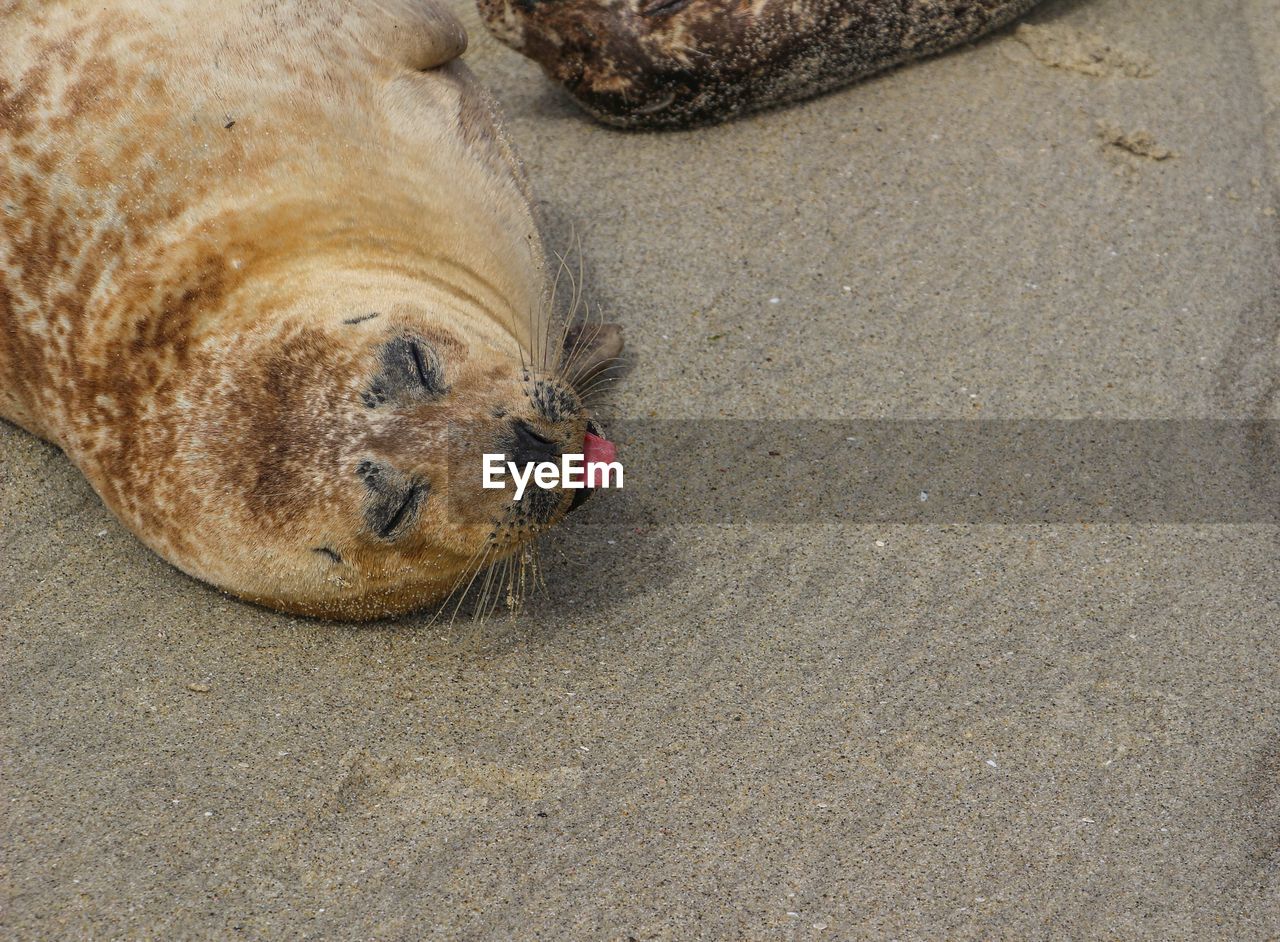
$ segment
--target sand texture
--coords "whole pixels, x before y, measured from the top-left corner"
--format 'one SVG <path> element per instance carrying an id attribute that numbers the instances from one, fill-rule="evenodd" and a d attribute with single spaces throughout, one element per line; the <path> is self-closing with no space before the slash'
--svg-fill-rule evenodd
<path id="1" fill-rule="evenodd" d="M 671 482 L 635 471 L 624 492 L 597 498 L 546 543 L 543 590 L 518 617 L 337 626 L 277 615 L 230 600 L 168 568 L 122 529 L 56 449 L 0 424 L 0 937 L 31 939 L 1114 939 L 1268 939 L 1280 936 L 1280 550 L 1275 522 L 1129 520 L 1037 523 L 689 519 Z M 605 408 L 608 422 L 725 419 L 828 423 L 866 419 L 1276 419 L 1280 330 L 1280 4 L 1275 0 L 1051 0 L 1029 17 L 1034 42 L 1014 31 L 803 105 L 692 133 L 624 134 L 595 125 L 518 55 L 480 44 L 474 65 L 501 98 L 558 248 L 581 242 L 590 299 L 626 328 L 635 366 Z M 644 495 L 649 519 L 625 512 Z"/>

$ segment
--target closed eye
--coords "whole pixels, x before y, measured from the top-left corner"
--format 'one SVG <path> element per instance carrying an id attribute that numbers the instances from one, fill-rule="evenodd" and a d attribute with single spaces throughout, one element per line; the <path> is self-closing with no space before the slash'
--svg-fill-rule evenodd
<path id="1" fill-rule="evenodd" d="M 385 404 L 443 396 L 448 391 L 439 357 L 431 346 L 416 336 L 406 334 L 395 337 L 385 344 L 380 352 L 381 371 L 374 379 L 370 387 L 362 393 L 362 399 L 368 408 L 378 408 Z"/>
<path id="2" fill-rule="evenodd" d="M 434 363 L 434 357 L 429 358 L 419 341 L 409 340 L 410 355 L 416 376 L 421 386 L 434 396 L 445 392 L 438 364 Z"/>
<path id="3" fill-rule="evenodd" d="M 400 503 L 391 513 L 377 531 L 379 538 L 388 539 L 399 529 L 409 515 L 415 510 L 420 499 L 427 489 L 425 485 L 417 484 L 411 486 Z"/>
<path id="4" fill-rule="evenodd" d="M 357 465 L 355 470 L 368 492 L 365 508 L 365 520 L 369 530 L 382 540 L 393 539 L 406 529 L 429 494 L 431 486 L 427 480 L 411 478 L 387 464 L 365 459 Z"/>

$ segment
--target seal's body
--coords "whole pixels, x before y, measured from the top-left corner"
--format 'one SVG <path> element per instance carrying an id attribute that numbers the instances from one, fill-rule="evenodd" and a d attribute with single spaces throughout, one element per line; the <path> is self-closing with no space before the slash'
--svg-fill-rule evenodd
<path id="1" fill-rule="evenodd" d="M 602 121 L 622 127 L 682 127 L 724 120 L 747 112 L 807 98 L 902 63 L 951 48 L 1005 24 L 1035 5 L 1036 0 L 515 0 L 478 0 L 481 14 L 496 38 L 540 63 L 549 76 L 564 85 L 589 112 Z"/>
<path id="2" fill-rule="evenodd" d="M 415 609 L 442 597 L 479 566 L 506 556 L 566 511 L 569 493 L 540 490 L 514 505 L 505 491 L 482 490 L 482 453 L 501 452 L 528 460 L 581 449 L 588 419 L 572 388 L 555 374 L 546 345 L 547 277 L 523 176 L 484 93 L 459 61 L 466 34 L 434 0 L 92 0 L 0 0 L 0 414 L 63 448 L 119 518 L 152 548 L 187 572 L 249 599 L 286 610 L 341 617 L 371 617 Z"/>

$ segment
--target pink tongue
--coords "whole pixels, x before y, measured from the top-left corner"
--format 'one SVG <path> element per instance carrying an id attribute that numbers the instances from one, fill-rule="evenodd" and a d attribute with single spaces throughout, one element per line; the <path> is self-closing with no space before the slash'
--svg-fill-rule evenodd
<path id="1" fill-rule="evenodd" d="M 601 462 L 608 463 L 616 460 L 616 449 L 614 444 L 587 431 L 584 438 L 583 450 L 585 463 Z"/>

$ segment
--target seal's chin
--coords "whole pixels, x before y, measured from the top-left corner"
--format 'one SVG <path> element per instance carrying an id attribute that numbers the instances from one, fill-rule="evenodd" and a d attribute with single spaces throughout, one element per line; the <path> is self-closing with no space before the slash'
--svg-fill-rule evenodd
<path id="1" fill-rule="evenodd" d="M 670 107 L 676 99 L 677 95 L 674 90 L 656 100 L 633 110 L 633 114 L 638 115 L 653 115 Z"/>
<path id="2" fill-rule="evenodd" d="M 688 54 L 700 54 L 697 46 L 688 46 L 681 13 L 692 0 L 479 0 L 479 5 L 489 29 L 501 41 L 539 64 L 550 78 L 568 91 L 586 110 L 604 122 L 623 127 L 661 125 L 672 107 L 697 97 L 701 84 L 690 76 Z"/>
<path id="3" fill-rule="evenodd" d="M 631 81 L 611 75 L 596 75 L 589 66 L 566 78 L 557 70 L 548 70 L 553 78 L 558 79 L 579 105 L 598 120 L 619 128 L 677 126 L 688 121 L 690 113 L 701 111 L 700 100 L 706 96 L 704 90 L 692 87 L 682 74 L 650 75 Z"/>

